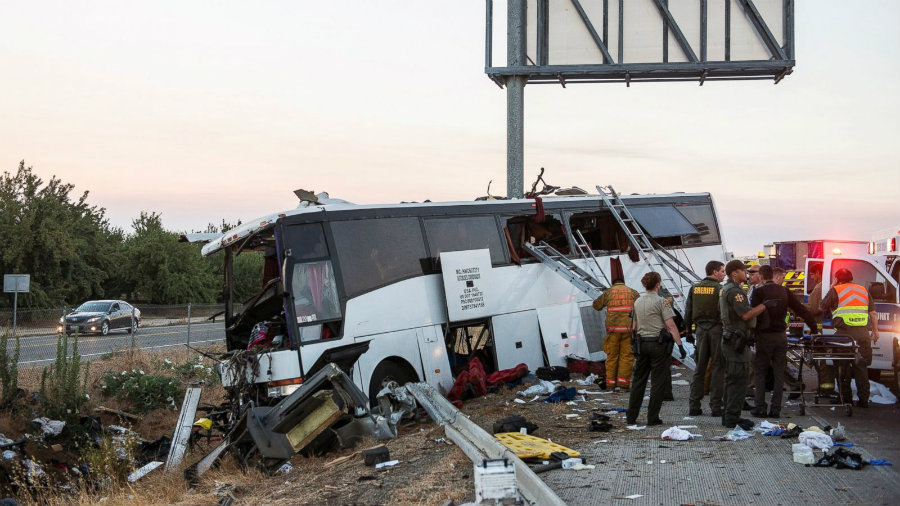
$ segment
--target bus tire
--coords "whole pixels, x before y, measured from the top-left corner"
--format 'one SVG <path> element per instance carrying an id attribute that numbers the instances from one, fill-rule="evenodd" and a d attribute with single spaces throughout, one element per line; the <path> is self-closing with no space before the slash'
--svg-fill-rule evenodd
<path id="1" fill-rule="evenodd" d="M 418 381 L 418 375 L 410 364 L 404 360 L 399 358 L 388 358 L 379 363 L 374 370 L 372 374 L 369 386 L 369 393 L 370 403 L 372 407 L 378 406 L 376 396 L 381 390 L 391 382 L 394 382 L 399 385 Z"/>

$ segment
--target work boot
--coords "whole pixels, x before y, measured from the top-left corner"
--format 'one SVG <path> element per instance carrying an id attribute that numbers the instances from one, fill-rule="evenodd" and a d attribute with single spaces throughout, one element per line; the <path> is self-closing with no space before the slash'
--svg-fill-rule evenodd
<path id="1" fill-rule="evenodd" d="M 741 427 L 743 430 L 748 431 L 752 429 L 754 427 L 755 423 L 748 419 L 744 419 L 742 418 L 738 420 L 737 425 Z"/>
<path id="2" fill-rule="evenodd" d="M 710 416 L 715 417 L 722 417 L 723 415 L 723 410 L 721 409 L 713 409 L 711 412 Z"/>
<path id="3" fill-rule="evenodd" d="M 658 419 L 650 421 L 647 422 L 647 426 L 652 426 L 663 425 L 664 423 L 661 419 Z"/>
<path id="4" fill-rule="evenodd" d="M 857 407 L 862 408 L 867 408 L 869 407 L 869 403 L 868 400 L 859 399 L 861 400 L 857 401 Z"/>
<path id="5" fill-rule="evenodd" d="M 759 418 L 764 418 L 768 415 L 764 408 L 760 410 L 755 408 L 755 409 L 751 410 L 750 414 L 754 417 Z"/>
<path id="6" fill-rule="evenodd" d="M 689 416 L 700 416 L 704 413 L 703 412 L 701 408 L 690 408 L 689 411 Z"/>
<path id="7" fill-rule="evenodd" d="M 768 415 L 769 417 L 774 418 L 779 418 L 780 416 L 780 408 L 770 408 Z"/>

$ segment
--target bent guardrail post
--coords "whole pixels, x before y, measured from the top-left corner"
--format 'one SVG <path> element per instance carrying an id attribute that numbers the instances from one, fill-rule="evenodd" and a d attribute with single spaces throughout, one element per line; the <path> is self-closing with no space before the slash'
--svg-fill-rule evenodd
<path id="1" fill-rule="evenodd" d="M 532 505 L 553 506 L 565 506 L 565 502 L 551 489 L 520 459 L 514 453 L 475 423 L 470 420 L 456 408 L 434 388 L 426 383 L 412 383 L 405 386 L 435 422 L 445 427 L 445 434 L 475 463 L 487 459 L 506 459 L 514 463 L 519 491 L 523 498 Z"/>

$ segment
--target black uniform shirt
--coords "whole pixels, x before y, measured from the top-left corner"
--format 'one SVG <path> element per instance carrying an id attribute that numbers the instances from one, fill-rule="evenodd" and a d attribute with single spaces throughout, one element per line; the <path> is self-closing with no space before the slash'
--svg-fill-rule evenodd
<path id="1" fill-rule="evenodd" d="M 787 310 L 790 309 L 803 318 L 811 330 L 817 328 L 814 316 L 808 310 L 796 296 L 785 287 L 777 284 L 772 281 L 768 281 L 762 285 L 755 288 L 750 296 L 750 304 L 754 307 L 768 300 L 777 300 L 777 306 L 773 308 L 767 308 L 765 312 L 768 318 L 761 318 L 761 322 L 765 322 L 763 326 L 757 326 L 757 330 L 761 332 L 785 332 L 787 327 L 786 318 Z"/>

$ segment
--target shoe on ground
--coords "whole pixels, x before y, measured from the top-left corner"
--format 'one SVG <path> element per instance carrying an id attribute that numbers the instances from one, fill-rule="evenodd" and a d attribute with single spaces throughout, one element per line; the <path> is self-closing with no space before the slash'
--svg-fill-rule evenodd
<path id="1" fill-rule="evenodd" d="M 765 410 L 760 410 L 754 409 L 749 413 L 753 416 L 757 418 L 764 418 L 768 415 L 767 414 Z"/>
<path id="2" fill-rule="evenodd" d="M 626 424 L 631 425 L 636 425 L 636 419 L 626 419 Z"/>
<path id="3" fill-rule="evenodd" d="M 647 422 L 647 426 L 654 426 L 663 425 L 664 423 L 661 419 L 658 419 L 650 421 Z"/>
<path id="4" fill-rule="evenodd" d="M 690 409 L 689 410 L 689 416 L 701 416 L 703 413 L 702 409 L 698 408 L 692 408 Z"/>
<path id="5" fill-rule="evenodd" d="M 770 409 L 768 413 L 768 416 L 772 418 L 780 418 L 780 410 Z"/>
<path id="6" fill-rule="evenodd" d="M 723 415 L 723 410 L 719 409 L 717 410 L 712 410 L 710 416 L 715 417 L 722 417 Z"/>
<path id="7" fill-rule="evenodd" d="M 868 400 L 861 400 L 857 401 L 857 407 L 862 408 L 867 408 L 869 407 L 869 403 Z"/>
<path id="8" fill-rule="evenodd" d="M 738 420 L 737 425 L 741 427 L 743 430 L 748 431 L 752 429 L 754 427 L 755 423 L 752 421 L 748 419 L 743 419 L 743 418 Z"/>

